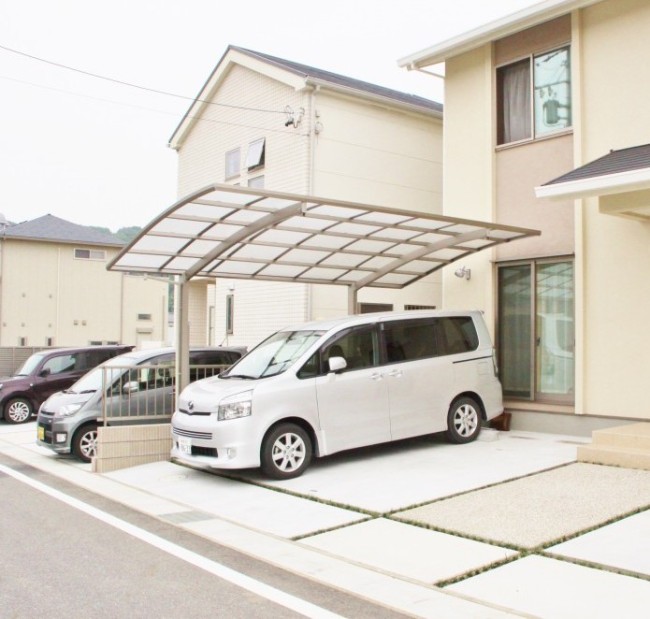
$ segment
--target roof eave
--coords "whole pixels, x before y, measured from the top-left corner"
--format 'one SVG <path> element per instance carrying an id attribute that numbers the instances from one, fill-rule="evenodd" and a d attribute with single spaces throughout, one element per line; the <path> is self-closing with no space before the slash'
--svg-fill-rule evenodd
<path id="1" fill-rule="evenodd" d="M 384 105 L 434 117 L 439 119 L 443 119 L 443 111 L 434 109 L 430 107 L 404 101 L 374 93 L 340 85 L 329 81 L 308 77 L 305 82 L 309 86 L 333 91 L 341 94 L 376 102 Z"/>
<path id="2" fill-rule="evenodd" d="M 571 12 L 602 1 L 603 0 L 547 0 L 496 20 L 398 60 L 398 66 L 413 70 L 441 63 L 452 57 L 475 49 L 491 42 L 516 33 L 543 22 L 551 20 Z"/>
<path id="3" fill-rule="evenodd" d="M 554 183 L 535 187 L 536 198 L 556 200 L 577 199 L 650 189 L 650 167 L 640 169 L 582 179 L 571 181 Z"/>

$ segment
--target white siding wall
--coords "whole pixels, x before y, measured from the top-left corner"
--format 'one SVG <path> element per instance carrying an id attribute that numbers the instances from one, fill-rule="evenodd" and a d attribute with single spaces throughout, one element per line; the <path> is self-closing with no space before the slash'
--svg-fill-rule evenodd
<path id="1" fill-rule="evenodd" d="M 322 89 L 313 94 L 309 89 L 300 91 L 276 78 L 280 77 L 267 66 L 260 66 L 268 75 L 234 63 L 209 96 L 212 102 L 235 107 L 212 105 L 203 107 L 201 118 L 185 136 L 179 152 L 179 197 L 213 182 L 232 182 L 245 186 L 250 178 L 263 174 L 266 189 L 303 193 L 435 213 L 441 211 L 441 124 L 439 120 L 400 111 L 349 97 L 335 96 Z M 237 281 L 235 285 L 235 334 L 225 334 L 225 297 L 229 291 L 227 282 L 218 281 L 215 292 L 215 321 L 214 342 L 251 345 L 289 323 L 347 313 L 347 290 L 340 287 Z M 436 275 L 403 291 L 369 289 L 359 292 L 359 301 L 391 303 L 399 310 L 406 304 L 441 306 L 440 276 Z M 236 178 L 225 179 L 225 153 L 240 147 L 243 168 L 249 143 L 262 137 L 266 139 L 265 167 L 250 173 L 245 170 Z M 295 111 L 305 109 L 299 127 L 285 127 L 286 115 L 248 109 L 283 111 L 287 105 Z M 192 307 L 204 304 L 203 298 L 191 301 Z M 313 130 L 317 121 L 320 129 L 317 135 Z"/>

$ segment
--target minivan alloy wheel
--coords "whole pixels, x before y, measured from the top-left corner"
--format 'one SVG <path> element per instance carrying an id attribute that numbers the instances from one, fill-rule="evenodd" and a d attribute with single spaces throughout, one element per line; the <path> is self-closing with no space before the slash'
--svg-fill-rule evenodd
<path id="1" fill-rule="evenodd" d="M 466 397 L 462 397 L 455 401 L 450 408 L 448 416 L 448 428 L 446 434 L 448 439 L 454 443 L 466 443 L 475 439 L 480 432 L 481 414 L 479 405 L 472 398 Z"/>
<path id="2" fill-rule="evenodd" d="M 30 402 L 24 398 L 14 398 L 9 401 L 5 407 L 4 412 L 4 417 L 7 422 L 16 424 L 19 423 L 24 423 L 30 419 L 32 412 L 32 407 Z"/>
<path id="3" fill-rule="evenodd" d="M 261 460 L 264 473 L 271 477 L 278 479 L 287 479 L 301 475 L 310 463 L 312 455 L 312 445 L 307 433 L 301 428 L 294 424 L 281 424 L 275 428 L 266 436 L 262 446 Z"/>

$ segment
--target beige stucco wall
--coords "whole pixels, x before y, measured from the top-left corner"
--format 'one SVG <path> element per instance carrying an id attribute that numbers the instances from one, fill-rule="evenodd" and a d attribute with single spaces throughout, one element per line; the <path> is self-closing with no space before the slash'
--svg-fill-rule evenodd
<path id="1" fill-rule="evenodd" d="M 646 326 L 650 297 L 650 224 L 600 213 L 597 198 L 579 203 L 584 219 L 584 324 L 585 350 L 583 411 L 590 414 L 650 418 L 646 384 L 650 361 L 650 330 Z M 591 6 L 581 13 L 582 94 L 583 108 L 581 118 L 582 144 L 582 162 L 588 162 L 616 149 L 647 143 L 650 132 L 650 82 L 640 77 L 647 56 L 650 27 L 650 5 L 644 0 L 612 0 Z"/>
<path id="2" fill-rule="evenodd" d="M 445 86 L 444 159 L 443 197 L 444 201 L 444 214 L 482 221 L 494 220 L 495 215 L 494 156 L 492 130 L 492 57 L 489 45 L 452 59 L 447 64 Z M 489 327 L 493 330 L 494 314 L 492 252 L 488 250 L 443 269 L 443 308 L 448 309 L 470 308 L 484 310 Z M 471 269 L 470 281 L 454 277 L 454 271 L 462 265 Z"/>
<path id="3" fill-rule="evenodd" d="M 48 338 L 53 338 L 53 346 L 87 345 L 93 341 L 108 341 L 135 345 L 140 341 L 166 341 L 167 320 L 166 311 L 167 283 L 156 279 L 131 276 L 106 270 L 106 263 L 117 254 L 117 250 L 103 247 L 91 247 L 106 251 L 106 260 L 86 260 L 74 258 L 74 249 L 81 246 L 42 242 L 4 239 L 1 243 L 1 257 L 0 346 L 17 346 L 21 337 L 26 337 L 28 346 L 46 346 Z M 138 320 L 138 314 L 151 314 L 151 320 Z"/>

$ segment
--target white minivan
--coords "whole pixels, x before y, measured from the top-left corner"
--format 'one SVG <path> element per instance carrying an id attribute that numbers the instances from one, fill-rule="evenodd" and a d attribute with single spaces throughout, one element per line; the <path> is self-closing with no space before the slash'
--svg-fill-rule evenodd
<path id="1" fill-rule="evenodd" d="M 283 480 L 303 474 L 312 459 L 344 450 L 443 431 L 451 442 L 466 443 L 478 437 L 482 423 L 503 413 L 501 385 L 497 375 L 493 345 L 480 311 L 410 311 L 359 315 L 298 325 L 273 334 L 221 375 L 192 383 L 181 392 L 172 421 L 172 458 L 202 468 L 233 469 L 260 467 L 267 476 Z"/>

